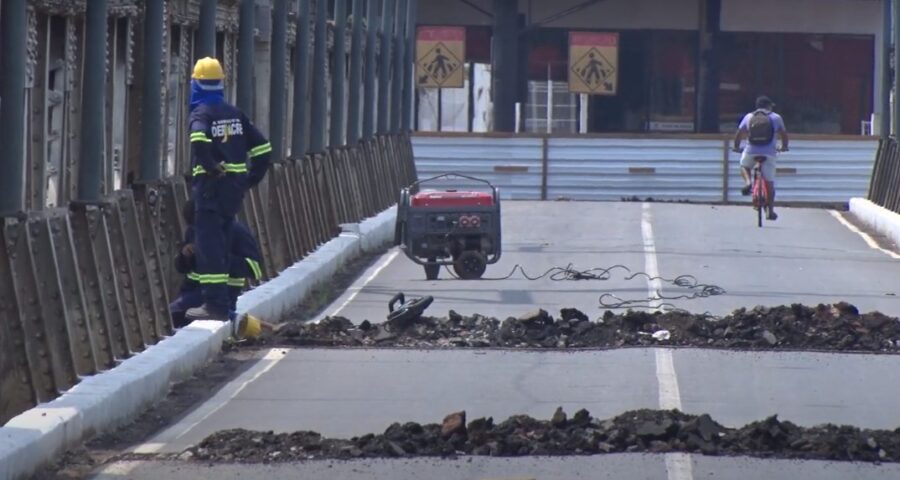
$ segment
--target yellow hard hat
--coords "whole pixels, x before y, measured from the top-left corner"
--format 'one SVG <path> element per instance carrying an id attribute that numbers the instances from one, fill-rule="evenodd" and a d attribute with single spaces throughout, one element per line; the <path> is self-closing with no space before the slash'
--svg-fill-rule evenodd
<path id="1" fill-rule="evenodd" d="M 198 80 L 222 80 L 225 78 L 223 69 L 220 63 L 217 59 L 210 57 L 206 57 L 198 60 L 195 65 L 193 71 L 192 78 Z"/>
<path id="2" fill-rule="evenodd" d="M 262 330 L 260 320 L 256 317 L 247 313 L 242 320 L 241 318 L 238 334 L 240 338 L 256 338 L 261 334 Z"/>

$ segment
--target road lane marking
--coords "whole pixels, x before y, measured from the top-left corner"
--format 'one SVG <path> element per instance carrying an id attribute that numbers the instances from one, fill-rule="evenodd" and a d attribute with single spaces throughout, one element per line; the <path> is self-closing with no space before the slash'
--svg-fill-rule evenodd
<path id="1" fill-rule="evenodd" d="M 900 254 L 891 251 L 880 247 L 876 241 L 868 234 L 864 232 L 844 218 L 844 217 L 841 213 L 834 210 L 829 210 L 830 214 L 848 229 L 857 234 L 866 242 L 868 246 L 885 254 L 895 259 L 900 259 Z"/>
<path id="2" fill-rule="evenodd" d="M 649 277 L 647 280 L 647 293 L 650 300 L 647 304 L 651 310 L 659 310 L 659 296 L 662 291 L 662 284 L 659 280 L 659 266 L 656 260 L 656 242 L 653 238 L 653 214 L 650 213 L 650 203 L 644 202 L 641 214 L 641 235 L 644 240 L 644 270 Z"/>
<path id="3" fill-rule="evenodd" d="M 668 477 L 669 480 L 693 480 L 692 467 L 692 463 L 690 454 L 680 453 L 669 453 L 665 455 L 665 461 Z"/>
<path id="4" fill-rule="evenodd" d="M 650 300 L 648 304 L 651 310 L 658 310 L 660 302 L 659 297 L 662 287 L 659 278 L 659 272 L 654 238 L 652 224 L 652 216 L 650 207 L 650 203 L 645 202 L 642 206 L 642 212 L 641 227 L 645 257 L 645 272 L 649 276 L 648 281 L 648 297 Z"/>
<path id="5" fill-rule="evenodd" d="M 660 409 L 665 410 L 670 410 L 674 409 L 681 410 L 682 407 L 677 377 L 675 370 L 672 349 L 660 348 L 655 349 L 656 367 L 656 372 L 659 388 L 659 399 Z"/>
<path id="6" fill-rule="evenodd" d="M 659 407 L 663 410 L 681 410 L 682 406 L 677 376 L 674 365 L 673 349 L 657 348 L 655 352 L 656 374 L 658 386 Z M 642 209 L 641 227 L 645 257 L 645 271 L 648 275 L 648 293 L 651 300 L 648 304 L 652 310 L 659 310 L 662 285 L 658 277 L 660 276 L 652 225 L 651 203 L 643 202 Z M 693 480 L 691 455 L 682 453 L 669 453 L 664 456 L 668 480 Z"/>
<path id="7" fill-rule="evenodd" d="M 277 364 L 288 354 L 286 349 L 270 349 L 263 358 L 258 361 L 254 366 L 234 380 L 225 385 L 215 396 L 205 402 L 181 421 L 165 430 L 146 443 L 139 445 L 132 452 L 139 454 L 151 454 L 160 452 L 165 447 L 181 438 L 218 411 L 232 400 L 251 383 L 273 368 Z"/>
<path id="8" fill-rule="evenodd" d="M 342 304 L 332 311 L 328 316 L 336 316 L 348 306 L 364 288 L 378 276 L 399 254 L 401 250 L 396 250 L 384 256 L 377 265 L 365 279 L 361 283 L 358 281 L 351 286 L 347 291 L 349 294 Z M 327 315 L 321 315 L 310 323 L 320 323 Z"/>
<path id="9" fill-rule="evenodd" d="M 655 352 L 656 366 L 656 374 L 658 382 L 659 406 L 661 410 L 682 410 L 682 405 L 676 372 L 674 366 L 673 349 L 657 348 Z M 668 480 L 693 480 L 691 455 L 682 453 L 670 453 L 665 455 L 665 461 Z"/>

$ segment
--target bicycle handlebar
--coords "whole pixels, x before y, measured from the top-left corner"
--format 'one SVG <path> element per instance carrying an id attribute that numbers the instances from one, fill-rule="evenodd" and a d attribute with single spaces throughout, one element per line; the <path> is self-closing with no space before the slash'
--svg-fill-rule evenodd
<path id="1" fill-rule="evenodd" d="M 781 153 L 790 151 L 790 149 L 788 148 L 777 148 L 776 151 L 777 152 Z M 743 153 L 743 150 L 739 148 L 731 148 L 731 151 L 735 153 Z"/>

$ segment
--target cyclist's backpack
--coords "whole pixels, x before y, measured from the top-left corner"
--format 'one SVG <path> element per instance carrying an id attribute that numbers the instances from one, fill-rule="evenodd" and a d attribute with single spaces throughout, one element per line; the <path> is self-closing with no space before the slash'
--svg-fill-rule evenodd
<path id="1" fill-rule="evenodd" d="M 752 115 L 749 122 L 749 137 L 748 142 L 752 145 L 763 146 L 768 145 L 774 140 L 774 126 L 769 114 L 763 110 L 756 110 Z"/>

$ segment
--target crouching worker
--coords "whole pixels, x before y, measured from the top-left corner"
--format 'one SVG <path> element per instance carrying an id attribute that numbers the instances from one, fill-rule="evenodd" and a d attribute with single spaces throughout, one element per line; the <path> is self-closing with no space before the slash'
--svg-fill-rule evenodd
<path id="1" fill-rule="evenodd" d="M 169 308 L 174 328 L 181 328 L 191 322 L 186 317 L 187 310 L 201 306 L 204 302 L 202 291 L 203 276 L 196 272 L 195 238 L 194 227 L 194 203 L 189 200 L 184 206 L 182 214 L 186 225 L 185 237 L 175 261 L 175 269 L 186 276 L 179 291 L 178 297 L 170 304 Z M 259 281 L 262 275 L 260 263 L 261 259 L 258 245 L 248 227 L 236 220 L 231 223 L 228 234 L 229 242 L 229 258 L 228 299 L 229 317 L 233 316 L 236 306 L 237 299 L 246 284 L 247 279 Z"/>

